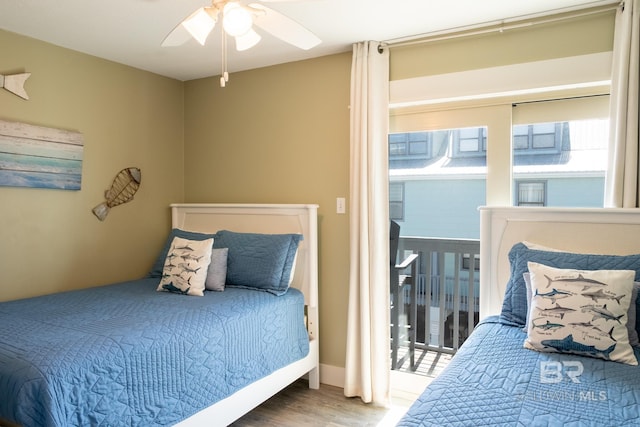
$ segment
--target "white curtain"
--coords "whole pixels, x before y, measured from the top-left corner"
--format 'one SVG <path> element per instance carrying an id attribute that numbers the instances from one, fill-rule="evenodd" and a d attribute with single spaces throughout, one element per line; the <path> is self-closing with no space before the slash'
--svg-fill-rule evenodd
<path id="1" fill-rule="evenodd" d="M 639 202 L 638 192 L 640 187 L 639 174 L 638 106 L 639 86 L 639 56 L 640 42 L 638 11 L 640 0 L 626 0 L 617 12 L 615 24 L 610 111 L 609 159 L 605 185 L 605 207 L 639 207 Z"/>
<path id="2" fill-rule="evenodd" d="M 385 406 L 389 404 L 390 387 L 389 332 L 389 226 L 388 203 L 388 148 L 389 54 L 387 48 L 382 48 L 380 43 L 371 41 L 354 44 L 351 76 L 350 129 L 350 272 L 346 359 L 344 392 L 346 396 L 360 396 L 364 402 Z"/>

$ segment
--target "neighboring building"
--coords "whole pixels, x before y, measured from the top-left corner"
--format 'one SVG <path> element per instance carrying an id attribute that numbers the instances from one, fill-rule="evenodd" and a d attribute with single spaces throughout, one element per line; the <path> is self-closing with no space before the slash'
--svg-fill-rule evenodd
<path id="1" fill-rule="evenodd" d="M 390 201 L 390 217 L 401 224 L 403 236 L 479 239 L 479 220 L 478 207 L 485 204 L 485 191 L 487 136 L 485 127 L 460 129 L 428 132 L 397 133 L 389 135 Z M 514 188 L 513 204 L 525 206 L 583 207 L 602 207 L 604 198 L 604 180 L 607 156 L 606 145 L 608 126 L 606 120 L 587 120 L 571 122 L 549 123 L 513 126 L 513 165 Z"/>

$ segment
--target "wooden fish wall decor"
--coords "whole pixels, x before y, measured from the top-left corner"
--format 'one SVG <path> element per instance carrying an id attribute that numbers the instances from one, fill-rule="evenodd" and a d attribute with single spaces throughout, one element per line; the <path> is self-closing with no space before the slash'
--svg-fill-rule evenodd
<path id="1" fill-rule="evenodd" d="M 105 191 L 105 201 L 95 207 L 92 211 L 100 221 L 104 221 L 110 209 L 115 206 L 128 202 L 132 200 L 140 185 L 141 181 L 141 172 L 139 168 L 131 167 L 122 170 L 117 174 L 110 188 Z"/>
<path id="2" fill-rule="evenodd" d="M 28 101 L 29 97 L 24 88 L 24 84 L 26 80 L 30 77 L 31 73 L 20 73 L 22 74 L 6 75 L 0 75 L 0 87 Z"/>

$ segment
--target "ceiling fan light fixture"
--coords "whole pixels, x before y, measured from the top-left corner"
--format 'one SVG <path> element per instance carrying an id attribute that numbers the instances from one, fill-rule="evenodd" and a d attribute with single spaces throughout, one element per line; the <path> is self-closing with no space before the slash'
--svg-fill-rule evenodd
<path id="1" fill-rule="evenodd" d="M 229 2 L 224 6 L 223 13 L 223 26 L 226 32 L 231 36 L 237 37 L 245 34 L 250 31 L 253 24 L 253 19 L 250 12 L 235 2 Z"/>
<path id="2" fill-rule="evenodd" d="M 182 22 L 182 25 L 191 35 L 195 39 L 202 45 L 204 45 L 206 40 L 216 23 L 217 19 L 217 10 L 212 7 L 202 7 L 195 12 Z"/>
<path id="3" fill-rule="evenodd" d="M 249 49 L 256 45 L 261 40 L 261 36 L 252 29 L 249 29 L 245 34 L 235 37 L 236 45 L 236 51 L 244 51 Z"/>

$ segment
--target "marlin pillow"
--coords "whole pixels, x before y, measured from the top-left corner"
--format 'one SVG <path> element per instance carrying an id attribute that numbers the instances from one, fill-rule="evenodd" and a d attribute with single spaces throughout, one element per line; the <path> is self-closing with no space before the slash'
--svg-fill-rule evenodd
<path id="1" fill-rule="evenodd" d="M 156 291 L 164 291 L 197 296 L 204 296 L 205 282 L 211 258 L 213 239 L 199 240 L 189 240 L 178 237 L 174 237 L 166 257 L 161 280 Z"/>
<path id="2" fill-rule="evenodd" d="M 632 297 L 627 315 L 628 315 L 627 327 L 630 345 L 635 346 L 640 346 L 640 340 L 637 329 L 637 318 L 636 314 L 638 310 L 637 307 L 640 302 L 638 295 L 640 291 L 640 282 L 634 281 L 632 292 Z M 523 274 L 523 275 L 527 290 L 527 320 L 523 329 L 525 333 L 528 331 L 530 307 L 530 303 L 532 296 L 530 274 L 528 272 Z M 556 299 L 561 299 L 563 294 L 551 291 L 553 293 L 545 295 L 553 300 Z M 557 298 L 553 298 L 554 294 L 561 297 Z"/>
<path id="3" fill-rule="evenodd" d="M 640 281 L 640 254 L 626 255 L 607 255 L 581 254 L 565 252 L 555 252 L 531 249 L 521 242 L 512 247 L 508 255 L 510 264 L 511 274 L 507 283 L 500 317 L 504 322 L 525 326 L 527 313 L 527 297 L 523 274 L 528 270 L 527 265 L 528 261 L 540 263 L 557 268 L 589 270 L 636 270 L 636 281 Z"/>
<path id="4" fill-rule="evenodd" d="M 610 360 L 633 365 L 638 364 L 631 346 L 626 326 L 628 309 L 631 301 L 635 270 L 597 270 L 593 271 L 569 269 L 560 269 L 533 262 L 528 262 L 532 290 L 527 337 L 524 343 L 525 348 L 545 352 L 567 353 Z"/>

